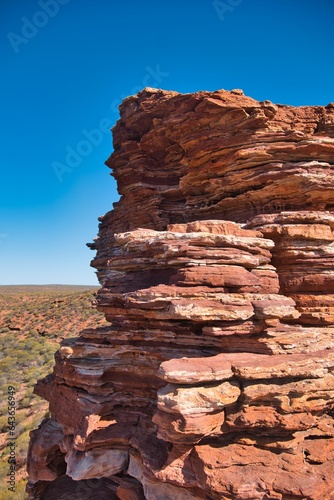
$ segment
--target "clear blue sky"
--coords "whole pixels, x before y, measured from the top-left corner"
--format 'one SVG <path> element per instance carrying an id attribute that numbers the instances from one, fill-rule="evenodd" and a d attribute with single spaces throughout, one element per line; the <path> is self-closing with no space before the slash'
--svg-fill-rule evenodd
<path id="1" fill-rule="evenodd" d="M 196 0 L 2 0 L 0 7 L 1 98 L 0 145 L 1 169 L 0 200 L 0 284 L 38 284 L 53 283 L 76 284 L 98 284 L 94 272 L 89 263 L 95 254 L 84 245 L 96 236 L 98 227 L 97 217 L 107 212 L 118 198 L 116 186 L 104 162 L 112 151 L 111 133 L 106 131 L 118 120 L 117 105 L 125 96 L 138 92 L 144 85 L 183 92 L 240 88 L 256 99 L 295 105 L 325 105 L 334 100 L 333 29 L 334 3 L 330 0 Z M 89 132 L 100 128 L 104 130 L 90 137 Z"/>

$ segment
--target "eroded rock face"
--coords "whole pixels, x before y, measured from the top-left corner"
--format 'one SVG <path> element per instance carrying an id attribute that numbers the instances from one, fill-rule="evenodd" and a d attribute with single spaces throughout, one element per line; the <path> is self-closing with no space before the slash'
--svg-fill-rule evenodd
<path id="1" fill-rule="evenodd" d="M 297 108 L 256 101 L 243 95 L 241 91 L 187 94 L 147 89 L 125 100 L 120 108 L 121 117 L 114 130 L 114 151 L 108 162 L 118 183 L 121 199 L 101 221 L 99 235 L 92 247 L 98 251 L 92 265 L 96 267 L 102 287 L 98 293 L 97 306 L 111 324 L 107 327 L 85 330 L 76 339 L 65 341 L 57 354 L 54 373 L 37 384 L 35 391 L 49 401 L 52 417 L 32 433 L 29 455 L 30 499 L 61 499 L 67 486 L 73 498 L 119 498 L 123 500 L 227 499 L 334 500 L 334 173 L 334 106 Z"/>

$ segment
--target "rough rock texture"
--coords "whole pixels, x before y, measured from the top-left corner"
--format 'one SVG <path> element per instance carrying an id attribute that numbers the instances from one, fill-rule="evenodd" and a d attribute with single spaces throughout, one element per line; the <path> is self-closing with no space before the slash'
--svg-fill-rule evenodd
<path id="1" fill-rule="evenodd" d="M 181 94 L 147 88 L 137 95 L 126 99 L 120 107 L 121 117 L 114 129 L 114 152 L 107 162 L 116 178 L 121 198 L 112 211 L 101 218 L 99 236 L 91 247 L 98 251 L 93 263 L 102 286 L 98 294 L 97 306 L 111 324 L 107 327 L 83 330 L 78 338 L 64 342 L 57 354 L 54 373 L 38 383 L 35 391 L 49 401 L 52 417 L 32 432 L 29 453 L 30 499 L 58 499 L 70 492 L 70 498 L 118 498 L 122 500 L 234 499 L 239 500 L 334 500 L 334 111 L 334 103 L 324 107 L 291 107 L 253 100 L 238 90 Z"/>

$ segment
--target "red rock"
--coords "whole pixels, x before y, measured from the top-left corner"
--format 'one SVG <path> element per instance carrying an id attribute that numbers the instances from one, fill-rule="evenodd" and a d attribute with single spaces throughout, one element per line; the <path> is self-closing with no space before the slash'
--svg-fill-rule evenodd
<path id="1" fill-rule="evenodd" d="M 331 499 L 333 492 L 333 485 L 323 480 L 324 475 L 328 474 L 328 463 L 316 466 L 306 461 L 301 448 L 297 456 L 286 453 L 277 454 L 244 445 L 232 444 L 226 447 L 218 448 L 206 445 L 196 445 L 192 457 L 193 468 L 197 471 L 198 480 L 204 491 L 215 491 L 222 495 L 222 498 L 244 500 L 269 498 L 273 499 L 298 498 Z"/>
<path id="2" fill-rule="evenodd" d="M 180 387 L 170 384 L 166 386 L 158 391 L 158 397 L 157 406 L 159 410 L 169 413 L 174 413 L 184 415 L 202 413 L 210 413 L 222 409 L 226 406 L 236 402 L 241 392 L 239 386 L 235 381 L 231 383 L 227 381 L 217 385 L 189 387 Z"/>
<path id="3" fill-rule="evenodd" d="M 178 360 L 174 359 L 161 363 L 159 370 L 162 378 L 167 381 L 172 383 L 175 382 L 182 384 L 195 384 L 201 382 L 221 381 L 230 379 L 233 375 L 231 364 L 224 353 L 213 357 L 196 359 L 186 358 L 182 358 Z"/>
<path id="4" fill-rule="evenodd" d="M 319 295 L 309 294 L 294 294 L 290 297 L 295 301 L 297 310 L 300 312 L 299 322 L 305 325 L 316 325 L 320 326 L 327 325 L 334 325 L 334 295 L 329 295 L 323 294 Z"/>
<path id="5" fill-rule="evenodd" d="M 65 456 L 65 460 L 67 464 L 66 472 L 68 476 L 77 481 L 79 480 L 105 477 L 109 477 L 125 471 L 127 469 L 128 461 L 128 454 L 127 450 L 122 450 L 102 448 L 95 448 L 92 450 L 87 450 L 82 452 L 71 450 Z"/>
<path id="6" fill-rule="evenodd" d="M 166 413 L 159 410 L 154 414 L 152 421 L 158 426 L 157 436 L 162 440 L 180 445 L 196 443 L 207 436 L 216 437 L 221 434 L 221 428 L 225 420 L 225 413 L 223 412 L 203 414 L 202 413 L 186 415 Z"/>
<path id="7" fill-rule="evenodd" d="M 260 380 L 274 378 L 301 378 L 322 378 L 330 372 L 334 367 L 334 350 L 325 350 L 310 354 L 306 357 L 302 354 L 292 354 L 288 356 L 274 355 L 268 355 L 245 353 L 228 353 L 220 354 L 206 358 L 187 358 L 175 359 L 163 362 L 160 366 L 159 371 L 161 377 L 171 383 L 192 384 L 206 382 L 230 380 L 234 376 L 239 379 L 248 380 Z"/>
<path id="8" fill-rule="evenodd" d="M 49 401 L 52 418 L 31 434 L 28 463 L 30 499 L 89 498 L 119 498 L 123 500 L 229 500 L 334 500 L 334 173 L 334 106 L 294 107 L 255 101 L 238 90 L 182 94 L 146 88 L 137 95 L 127 98 L 120 107 L 121 117 L 114 129 L 114 151 L 107 163 L 113 171 L 121 197 L 112 211 L 100 218 L 99 236 L 90 246 L 98 252 L 92 262 L 101 284 L 94 306 L 104 312 L 110 326 L 80 331 L 77 338 L 64 342 L 55 357 L 54 373 L 38 383 L 35 392 Z"/>
<path id="9" fill-rule="evenodd" d="M 38 429 L 31 432 L 31 440 L 34 446 L 29 451 L 28 473 L 30 481 L 34 482 L 41 481 L 52 481 L 65 472 L 66 467 L 64 459 L 64 455 L 61 451 L 61 446 L 63 435 L 62 426 L 53 420 L 48 419 L 43 421 Z"/>
<path id="10" fill-rule="evenodd" d="M 128 471 L 131 476 L 136 478 L 143 485 L 144 495 L 147 500 L 155 500 L 159 497 L 168 500 L 198 500 L 202 498 L 200 489 L 192 486 L 186 487 L 181 486 L 157 479 L 153 473 L 145 467 L 141 460 L 139 455 L 133 452 L 130 457 L 130 462 Z"/>
<path id="11" fill-rule="evenodd" d="M 140 482 L 133 478 L 124 478 L 117 489 L 117 497 L 121 500 L 146 500 L 144 495 L 142 486 Z"/>

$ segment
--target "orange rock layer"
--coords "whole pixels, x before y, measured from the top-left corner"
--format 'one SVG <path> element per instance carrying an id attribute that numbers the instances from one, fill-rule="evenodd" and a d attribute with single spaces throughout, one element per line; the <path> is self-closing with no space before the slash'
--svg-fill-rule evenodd
<path id="1" fill-rule="evenodd" d="M 77 339 L 64 341 L 56 356 L 55 372 L 37 384 L 35 391 L 50 402 L 51 417 L 32 433 L 29 454 L 30 499 L 93 498 L 131 500 L 219 500 L 334 500 L 334 106 L 297 108 L 252 100 L 239 90 L 183 94 L 147 89 L 125 100 L 120 108 L 121 117 L 114 129 L 114 152 L 107 163 L 112 168 L 121 196 L 113 211 L 102 217 L 98 237 L 91 247 L 98 251 L 92 265 L 96 267 L 101 286 L 96 303 L 111 325 L 83 331 Z"/>

